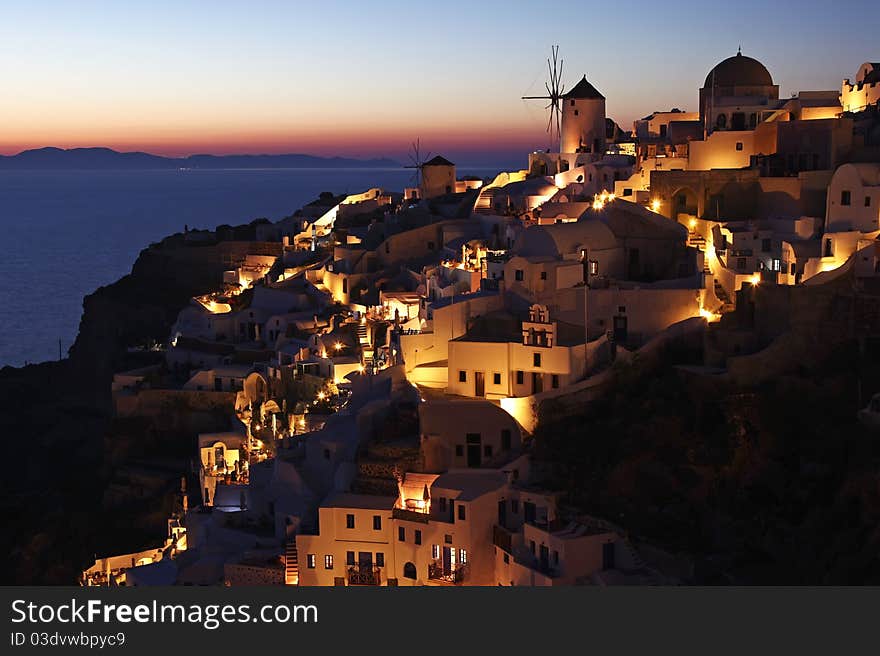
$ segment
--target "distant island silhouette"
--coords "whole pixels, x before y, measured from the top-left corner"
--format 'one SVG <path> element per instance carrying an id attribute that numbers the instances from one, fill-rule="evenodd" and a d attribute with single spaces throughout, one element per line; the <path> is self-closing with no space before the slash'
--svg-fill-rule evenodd
<path id="1" fill-rule="evenodd" d="M 52 147 L 27 150 L 15 155 L 7 156 L 0 155 L 0 170 L 121 170 L 154 169 L 242 169 L 275 168 L 399 168 L 400 163 L 388 158 L 361 159 L 337 157 L 322 157 L 305 154 L 292 154 L 220 155 L 200 154 L 179 158 L 167 157 L 141 152 L 120 152 L 104 147 L 63 149 Z"/>

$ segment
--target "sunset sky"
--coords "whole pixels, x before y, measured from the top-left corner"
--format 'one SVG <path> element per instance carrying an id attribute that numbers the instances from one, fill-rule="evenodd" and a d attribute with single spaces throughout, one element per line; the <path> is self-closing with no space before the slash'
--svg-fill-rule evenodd
<path id="1" fill-rule="evenodd" d="M 697 109 L 697 91 L 711 66 L 741 48 L 767 66 L 784 97 L 799 90 L 835 89 L 866 60 L 880 61 L 880 15 L 873 2 L 671 2 L 632 0 L 628 3 L 479 1 L 435 3 L 355 0 L 216 2 L 39 2 L 0 2 L 0 154 L 45 146 L 103 146 L 161 154 L 299 152 L 323 155 L 405 157 L 409 142 L 419 136 L 425 149 L 474 164 L 493 163 L 548 144 L 545 110 L 539 102 L 522 102 L 519 97 L 542 91 L 550 45 L 559 43 L 567 89 L 584 74 L 607 98 L 607 114 L 629 129 L 634 119 L 658 109 Z"/>

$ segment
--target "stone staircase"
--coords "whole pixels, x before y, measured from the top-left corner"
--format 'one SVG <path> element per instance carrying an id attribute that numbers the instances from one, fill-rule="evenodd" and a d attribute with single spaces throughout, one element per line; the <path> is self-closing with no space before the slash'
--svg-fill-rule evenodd
<path id="1" fill-rule="evenodd" d="M 492 214 L 494 211 L 494 203 L 495 189 L 485 189 L 480 192 L 474 208 L 474 213 L 487 214 Z"/>
<path id="2" fill-rule="evenodd" d="M 730 312 L 735 309 L 735 303 L 731 300 L 729 296 L 717 279 L 714 279 L 714 291 L 716 296 L 722 303 L 722 307 L 717 311 L 722 314 Z"/>
<path id="3" fill-rule="evenodd" d="M 285 585 L 298 585 L 298 554 L 295 537 L 295 535 L 290 537 L 285 546 Z"/>
<path id="4" fill-rule="evenodd" d="M 358 340 L 361 347 L 367 347 L 372 345 L 371 342 L 367 325 L 364 323 L 359 323 L 357 329 Z"/>

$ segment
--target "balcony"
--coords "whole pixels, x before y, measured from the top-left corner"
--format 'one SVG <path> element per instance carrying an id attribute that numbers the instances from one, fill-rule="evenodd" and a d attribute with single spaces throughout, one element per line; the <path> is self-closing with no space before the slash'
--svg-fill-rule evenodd
<path id="1" fill-rule="evenodd" d="M 455 584 L 459 584 L 463 583 L 467 576 L 468 568 L 467 564 L 445 565 L 440 561 L 434 561 L 428 565 L 428 579 L 432 581 Z"/>
<path id="2" fill-rule="evenodd" d="M 377 567 L 363 565 L 365 566 L 348 566 L 347 573 L 348 585 L 353 585 L 376 586 L 380 585 L 381 577 L 381 570 Z"/>
<path id="3" fill-rule="evenodd" d="M 512 544 L 513 532 L 497 524 L 493 526 L 493 544 L 503 550 L 509 553 L 512 551 Z"/>
<path id="4" fill-rule="evenodd" d="M 423 523 L 427 524 L 429 521 L 429 516 L 427 513 L 419 511 L 400 508 L 392 508 L 392 518 L 397 519 Z"/>

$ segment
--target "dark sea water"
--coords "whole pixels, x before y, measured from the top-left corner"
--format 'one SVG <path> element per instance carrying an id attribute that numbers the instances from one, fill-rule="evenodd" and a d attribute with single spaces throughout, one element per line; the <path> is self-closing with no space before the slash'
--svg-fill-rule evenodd
<path id="1" fill-rule="evenodd" d="M 376 186 L 399 191 L 410 184 L 412 171 L 404 169 L 285 169 L 281 170 L 145 171 L 0 171 L 0 366 L 40 362 L 59 358 L 59 339 L 64 355 L 76 337 L 84 296 L 129 272 L 139 252 L 148 245 L 184 228 L 212 228 L 221 224 L 242 224 L 262 216 L 274 221 L 290 214 L 323 191 L 355 193 Z M 492 171 L 459 171 L 488 176 Z"/>

